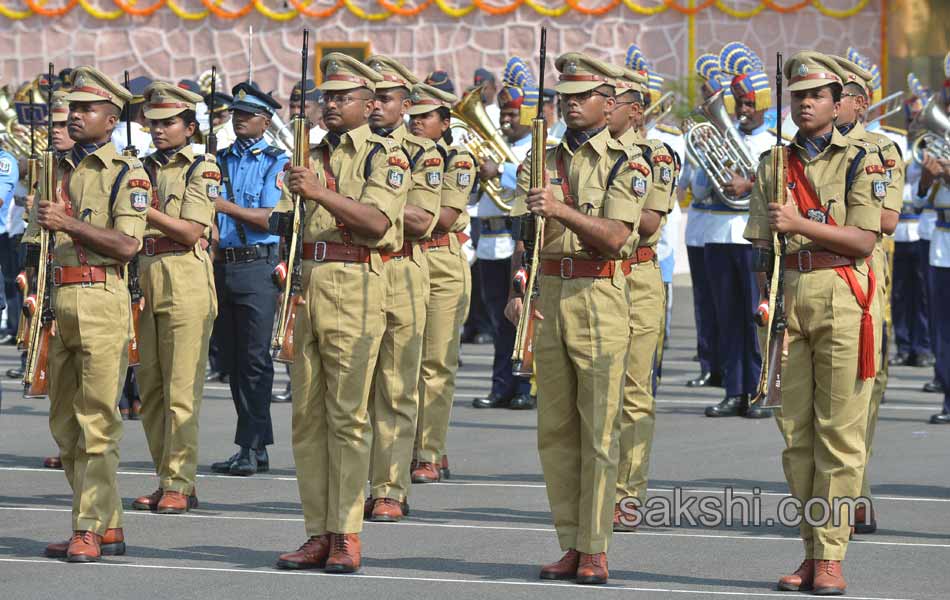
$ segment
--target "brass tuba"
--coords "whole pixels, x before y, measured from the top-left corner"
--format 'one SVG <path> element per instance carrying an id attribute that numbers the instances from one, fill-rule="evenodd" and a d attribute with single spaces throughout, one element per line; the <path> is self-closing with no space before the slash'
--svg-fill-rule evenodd
<path id="1" fill-rule="evenodd" d="M 452 108 L 451 114 L 465 125 L 454 124 L 452 129 L 461 131 L 459 142 L 479 161 L 489 160 L 499 164 L 506 162 L 516 164 L 520 163 L 505 140 L 501 132 L 491 121 L 481 100 L 481 85 L 464 94 L 459 102 Z M 497 177 L 481 183 L 481 188 L 498 207 L 503 212 L 510 212 L 512 206 L 503 200 L 500 178 Z"/>
<path id="2" fill-rule="evenodd" d="M 684 134 L 688 161 L 707 172 L 714 188 L 720 196 L 724 204 L 736 210 L 747 210 L 749 206 L 749 198 L 737 198 L 727 195 L 724 191 L 724 185 L 731 181 L 733 172 L 746 179 L 754 179 L 757 163 L 749 149 L 736 132 L 723 100 L 724 90 L 720 90 L 696 109 L 708 120 L 699 123 L 687 118 L 683 124 Z"/>
<path id="3" fill-rule="evenodd" d="M 938 101 L 939 94 L 934 94 L 914 120 L 914 126 L 921 133 L 912 141 L 911 150 L 913 160 L 918 163 L 922 163 L 924 152 L 938 159 L 950 160 L 950 119 L 939 106 Z"/>

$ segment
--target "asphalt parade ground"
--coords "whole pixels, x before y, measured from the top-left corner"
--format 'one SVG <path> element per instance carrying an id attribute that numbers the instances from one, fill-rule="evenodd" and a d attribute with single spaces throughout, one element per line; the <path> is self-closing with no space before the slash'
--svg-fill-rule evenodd
<path id="1" fill-rule="evenodd" d="M 799 593 L 774 591 L 776 579 L 797 567 L 804 553 L 795 528 L 735 523 L 711 527 L 684 522 L 678 527 L 640 527 L 636 533 L 615 534 L 609 554 L 610 582 L 606 587 L 539 581 L 539 565 L 560 558 L 536 449 L 536 411 L 472 409 L 471 398 L 487 393 L 490 381 L 491 347 L 465 345 L 448 442 L 452 480 L 412 487 L 409 518 L 398 524 L 367 523 L 363 532 L 363 569 L 356 575 L 328 575 L 315 571 L 290 572 L 274 569 L 277 554 L 297 548 L 305 537 L 290 443 L 290 404 L 272 406 L 276 444 L 270 448 L 271 472 L 246 479 L 212 474 L 208 465 L 233 453 L 234 410 L 226 385 L 208 384 L 202 408 L 198 493 L 201 508 L 182 516 L 162 516 L 128 509 L 133 499 L 157 488 L 141 425 L 128 421 L 121 445 L 120 490 L 124 502 L 127 554 L 86 566 L 43 558 L 45 544 L 69 536 L 71 495 L 62 472 L 42 468 L 43 457 L 56 452 L 47 425 L 48 400 L 22 400 L 19 383 L 5 378 L 0 426 L 0 599 L 53 598 L 274 598 L 419 599 L 736 598 L 799 597 Z M 894 367 L 878 427 L 871 472 L 879 529 L 877 534 L 858 536 L 850 545 L 844 566 L 849 598 L 938 599 L 950 597 L 950 427 L 927 425 L 928 416 L 939 411 L 941 397 L 920 392 L 921 385 L 932 377 L 932 369 Z M 760 498 L 763 518 L 773 517 L 787 491 L 780 460 L 782 445 L 774 420 L 706 419 L 702 408 L 721 399 L 722 389 L 687 389 L 684 383 L 698 371 L 689 287 L 676 287 L 672 338 L 665 357 L 651 470 L 650 497 L 723 497 L 729 487 L 739 497 Z M 0 348 L 0 374 L 19 361 L 12 345 Z M 282 390 L 287 377 L 281 371 L 274 388 Z"/>

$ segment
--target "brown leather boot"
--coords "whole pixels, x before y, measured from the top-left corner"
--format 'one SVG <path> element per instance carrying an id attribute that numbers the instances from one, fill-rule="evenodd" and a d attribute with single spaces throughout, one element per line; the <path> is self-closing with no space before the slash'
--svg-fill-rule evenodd
<path id="1" fill-rule="evenodd" d="M 53 469 L 63 469 L 62 462 L 60 456 L 45 457 L 43 464 L 44 468 Z"/>
<path id="2" fill-rule="evenodd" d="M 862 505 L 855 508 L 854 525 L 854 534 L 871 534 L 877 531 L 877 526 L 875 514 L 872 506 L 868 507 L 870 509 L 865 511 L 865 506 Z"/>
<path id="3" fill-rule="evenodd" d="M 374 505 L 371 514 L 371 520 L 375 522 L 400 522 L 404 517 L 402 509 L 402 505 L 399 501 L 389 498 L 379 498 L 374 501 Z"/>
<path id="4" fill-rule="evenodd" d="M 124 555 L 126 551 L 126 545 L 124 542 L 124 533 L 122 528 L 116 528 L 114 529 L 107 529 L 101 541 L 100 548 L 102 555 Z M 68 539 L 62 542 L 55 542 L 47 545 L 45 552 L 45 556 L 52 558 L 66 558 L 70 541 Z"/>
<path id="5" fill-rule="evenodd" d="M 815 571 L 815 559 L 804 559 L 796 571 L 791 574 L 781 577 L 777 586 L 778 590 L 783 591 L 806 591 L 812 589 L 813 582 Z"/>
<path id="6" fill-rule="evenodd" d="M 361 542 L 358 534 L 343 534 L 331 533 L 330 546 L 330 555 L 326 562 L 325 572 L 332 573 L 352 573 L 358 571 L 361 563 Z"/>
<path id="7" fill-rule="evenodd" d="M 98 562 L 101 556 L 101 543 L 102 537 L 91 531 L 75 531 L 69 542 L 67 550 L 67 562 Z"/>
<path id="8" fill-rule="evenodd" d="M 439 469 L 434 463 L 426 462 L 419 462 L 417 468 L 411 472 L 411 479 L 413 483 L 432 483 L 439 482 L 441 478 Z"/>
<path id="9" fill-rule="evenodd" d="M 545 565 L 541 568 L 540 575 L 540 579 L 551 580 L 561 580 L 572 579 L 576 577 L 580 558 L 580 554 L 573 548 L 567 551 L 558 562 Z"/>
<path id="10" fill-rule="evenodd" d="M 157 512 L 160 514 L 181 514 L 198 507 L 198 499 L 194 492 L 188 496 L 181 493 L 169 490 L 163 493 L 160 500 L 157 504 Z"/>
<path id="11" fill-rule="evenodd" d="M 841 561 L 829 560 L 815 560 L 815 573 L 812 594 L 821 596 L 830 595 L 843 595 L 846 590 L 846 583 L 842 571 Z"/>
<path id="12" fill-rule="evenodd" d="M 621 520 L 622 516 L 629 520 L 629 515 L 625 515 L 621 510 L 619 502 L 615 506 L 613 521 L 613 532 L 637 532 L 637 526 L 624 524 Z"/>
<path id="13" fill-rule="evenodd" d="M 576 574 L 576 581 L 578 584 L 597 585 L 607 583 L 609 574 L 606 553 L 589 554 L 581 553 L 579 563 Z"/>
<path id="14" fill-rule="evenodd" d="M 325 567 L 330 550 L 330 534 L 325 534 L 317 536 L 312 536 L 296 551 L 280 555 L 276 564 L 277 568 L 290 570 L 307 569 L 321 569 Z"/>
<path id="15" fill-rule="evenodd" d="M 152 493 L 135 499 L 132 503 L 132 508 L 138 510 L 146 510 L 155 511 L 164 493 L 162 488 L 159 488 Z"/>

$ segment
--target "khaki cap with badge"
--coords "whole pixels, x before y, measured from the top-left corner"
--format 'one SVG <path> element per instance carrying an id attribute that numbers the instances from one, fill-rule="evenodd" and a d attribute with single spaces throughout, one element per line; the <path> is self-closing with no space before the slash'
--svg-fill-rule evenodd
<path id="1" fill-rule="evenodd" d="M 834 55 L 828 55 L 828 58 L 832 59 L 832 65 L 836 73 L 844 84 L 853 83 L 860 85 L 864 89 L 867 96 L 871 98 L 873 91 L 871 85 L 874 75 L 865 69 L 853 62 L 845 58 Z"/>
<path id="2" fill-rule="evenodd" d="M 802 51 L 794 55 L 785 63 L 783 71 L 789 85 L 789 91 L 793 92 L 812 89 L 832 84 L 842 85 L 842 81 L 836 72 L 836 63 L 832 58 L 819 52 L 809 51 Z"/>
<path id="3" fill-rule="evenodd" d="M 410 100 L 412 104 L 407 112 L 410 116 L 424 114 L 439 108 L 446 108 L 451 109 L 454 104 L 458 102 L 458 97 L 452 93 L 446 92 L 427 84 L 422 83 L 418 83 L 411 89 Z"/>
<path id="4" fill-rule="evenodd" d="M 410 89 L 419 82 L 419 78 L 414 75 L 409 69 L 399 62 L 392 58 L 382 55 L 375 55 L 368 58 L 365 62 L 368 66 L 381 75 L 382 79 L 376 85 L 376 90 L 400 87 L 404 87 Z"/>
<path id="5" fill-rule="evenodd" d="M 66 97 L 67 102 L 109 102 L 121 110 L 133 97 L 130 92 L 97 69 L 87 66 L 77 68 L 73 72 L 73 87 Z"/>
<path id="6" fill-rule="evenodd" d="M 173 117 L 187 110 L 195 111 L 197 103 L 204 101 L 202 96 L 177 86 L 163 82 L 154 82 L 147 87 L 143 94 L 145 100 L 144 115 L 147 119 L 161 120 Z"/>
<path id="7" fill-rule="evenodd" d="M 52 114 L 52 122 L 57 123 L 62 123 L 68 121 L 69 110 L 68 91 L 61 89 L 53 92 L 50 104 L 50 111 Z"/>
<path id="8" fill-rule="evenodd" d="M 321 60 L 320 69 L 324 76 L 323 81 L 319 86 L 320 91 L 344 91 L 363 87 L 375 92 L 376 84 L 383 80 L 382 75 L 363 63 L 350 56 L 337 52 L 328 54 Z"/>
<path id="9" fill-rule="evenodd" d="M 626 68 L 617 67 L 622 70 L 622 76 L 617 80 L 616 93 L 618 95 L 633 91 L 639 92 L 644 96 L 649 93 L 648 80 L 646 73 Z"/>
<path id="10" fill-rule="evenodd" d="M 558 82 L 555 87 L 556 92 L 562 94 L 580 94 L 604 85 L 617 87 L 617 80 L 624 76 L 624 72 L 619 68 L 602 61 L 577 52 L 569 52 L 557 58 L 555 65 L 560 74 Z"/>

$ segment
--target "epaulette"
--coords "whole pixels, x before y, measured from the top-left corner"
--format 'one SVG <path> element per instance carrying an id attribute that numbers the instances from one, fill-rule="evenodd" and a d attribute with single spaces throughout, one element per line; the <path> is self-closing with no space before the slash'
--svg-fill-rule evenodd
<path id="1" fill-rule="evenodd" d="M 884 150 L 888 148 L 888 146 L 894 146 L 896 149 L 896 144 L 892 139 L 887 136 L 873 132 L 867 132 L 869 140 L 873 143 L 877 144 L 880 150 Z"/>
<path id="2" fill-rule="evenodd" d="M 762 152 L 759 156 L 759 160 L 760 162 L 766 158 L 770 157 L 771 153 L 774 148 L 774 146 L 769 148 Z"/>
<path id="3" fill-rule="evenodd" d="M 267 148 L 263 149 L 263 153 L 273 158 L 277 158 L 282 156 L 286 154 L 282 148 L 275 146 L 268 146 Z"/>
<path id="4" fill-rule="evenodd" d="M 661 123 L 654 126 L 659 130 L 669 134 L 679 136 L 683 134 L 682 130 L 674 126 L 663 124 Z"/>
<path id="5" fill-rule="evenodd" d="M 391 138 L 387 137 L 383 137 L 376 134 L 371 134 L 367 139 L 367 140 L 380 146 L 389 153 L 393 153 L 401 148 L 401 145 Z"/>
<path id="6" fill-rule="evenodd" d="M 895 127 L 888 125 L 882 125 L 879 127 L 883 130 L 891 132 L 899 135 L 906 136 L 908 132 L 906 129 L 902 129 L 897 127 Z"/>
<path id="7" fill-rule="evenodd" d="M 435 147 L 435 142 L 430 139 L 422 137 L 410 133 L 405 135 L 404 140 L 417 146 L 421 147 L 423 150 L 428 151 Z"/>
<path id="8" fill-rule="evenodd" d="M 843 136 L 849 145 L 865 151 L 866 153 L 879 152 L 880 150 L 878 145 L 865 139 L 858 139 L 847 136 Z"/>
<path id="9" fill-rule="evenodd" d="M 790 142 L 794 141 L 794 136 L 791 135 L 783 131 L 782 137 L 785 141 Z M 768 128 L 768 132 L 774 136 L 777 132 L 777 128 Z"/>
<path id="10" fill-rule="evenodd" d="M 136 156 L 131 156 L 123 154 L 117 154 L 114 158 L 116 161 L 126 165 L 130 168 L 135 169 L 139 169 L 144 167 L 140 159 Z"/>

